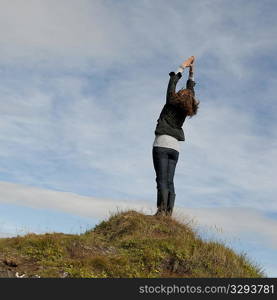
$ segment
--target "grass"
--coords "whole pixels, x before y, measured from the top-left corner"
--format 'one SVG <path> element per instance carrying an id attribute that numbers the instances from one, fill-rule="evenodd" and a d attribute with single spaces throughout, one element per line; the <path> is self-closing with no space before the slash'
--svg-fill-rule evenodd
<path id="1" fill-rule="evenodd" d="M 146 278 L 163 277 L 223 277 L 227 278 L 236 277 L 266 277 L 260 267 L 253 262 L 244 254 L 238 254 L 222 243 L 211 241 L 203 241 L 191 226 L 170 217 L 156 217 L 143 214 L 133 210 L 115 213 L 107 220 L 101 222 L 92 229 L 80 235 L 58 233 L 34 234 L 0 239 L 0 273 L 5 274 L 5 270 L 9 274 L 25 274 L 25 277 L 55 277 L 62 278 L 66 277 L 85 278 L 135 278 L 142 277 Z"/>

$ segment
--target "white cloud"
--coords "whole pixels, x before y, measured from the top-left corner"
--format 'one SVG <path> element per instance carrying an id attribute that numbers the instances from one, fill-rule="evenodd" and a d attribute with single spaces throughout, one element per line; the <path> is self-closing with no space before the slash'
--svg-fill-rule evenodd
<path id="1" fill-rule="evenodd" d="M 249 75 L 250 70 L 243 65 L 243 60 L 257 50 L 261 52 L 276 47 L 275 37 L 276 33 L 274 24 L 270 24 L 270 17 L 267 21 L 269 25 L 259 22 L 261 9 L 265 12 L 262 2 L 252 1 L 242 5 L 219 1 L 195 1 L 191 3 L 160 1 L 158 7 L 155 2 L 141 1 L 131 4 L 124 1 L 119 3 L 98 1 L 81 0 L 77 2 L 72 0 L 48 1 L 42 1 L 0 0 L 0 15 L 1 23 L 0 32 L 3 42 L 0 58 L 1 63 L 17 66 L 24 65 L 38 68 L 42 66 L 50 69 L 54 67 L 87 69 L 94 65 L 108 68 L 116 63 L 125 65 L 130 63 L 139 64 L 145 59 L 165 55 L 166 60 L 161 64 L 169 66 L 175 60 L 180 61 L 186 56 L 193 54 L 199 57 L 209 56 L 217 62 L 214 67 L 217 72 L 221 69 L 220 74 L 233 73 L 237 76 Z M 212 67 L 208 72 L 214 72 Z"/>
<path id="2" fill-rule="evenodd" d="M 263 136 L 254 133 L 256 122 L 254 116 L 233 108 L 225 104 L 218 106 L 211 103 L 207 104 L 203 103 L 201 110 L 194 120 L 189 120 L 185 126 L 187 133 L 187 142 L 183 148 L 182 156 L 176 171 L 176 176 L 181 193 L 186 194 L 186 188 L 181 188 L 182 181 L 186 187 L 194 187 L 192 193 L 201 194 L 218 188 L 218 192 L 223 189 L 227 192 L 232 190 L 244 194 L 248 194 L 248 199 L 244 199 L 240 204 L 241 196 L 234 197 L 233 204 L 238 205 L 243 205 L 261 209 L 276 210 L 277 208 L 275 199 L 272 195 L 276 194 L 276 186 L 274 180 L 277 167 L 275 157 L 277 156 L 275 139 L 272 138 L 275 134 L 273 126 L 270 131 L 272 134 Z M 222 197 L 221 202 L 223 206 L 227 204 Z"/>
<path id="3" fill-rule="evenodd" d="M 1 196 L 0 201 L 2 203 L 16 204 L 36 208 L 54 210 L 74 214 L 85 217 L 92 217 L 100 220 L 108 217 L 117 210 L 135 209 L 144 213 L 153 214 L 156 210 L 156 202 L 143 201 L 138 199 L 124 200 L 105 199 L 83 196 L 73 193 L 63 192 L 43 189 L 17 184 L 6 182 L 0 182 L 0 192 Z M 277 220 L 268 218 L 259 210 L 251 208 L 239 208 L 235 207 L 225 208 L 184 208 L 177 206 L 174 213 L 176 218 L 180 220 L 193 222 L 194 226 L 200 225 L 206 227 L 215 228 L 215 226 L 222 229 L 224 233 L 235 236 L 235 235 L 248 234 L 253 233 L 257 235 L 264 236 L 268 241 L 270 247 L 277 248 L 276 229 L 277 231 Z"/>
<path id="4" fill-rule="evenodd" d="M 277 236 L 276 238 L 277 223 L 277 219 L 271 219 L 265 216 L 262 211 L 248 207 L 243 208 L 233 207 L 226 208 L 178 208 L 176 215 L 177 218 L 182 219 L 182 214 L 190 216 L 191 220 L 195 220 L 195 227 L 200 226 L 209 230 L 215 231 L 220 237 L 220 233 L 232 239 L 239 238 L 247 238 L 247 236 L 252 236 L 261 240 L 265 239 L 270 248 L 277 249 Z"/>
<path id="5" fill-rule="evenodd" d="M 116 37 L 115 32 L 125 32 L 116 16 L 114 11 L 104 6 L 102 1 L 94 1 L 82 0 L 77 2 L 72 0 L 55 2 L 56 1 L 23 1 L 19 0 L 7 1 L 3 0 L 0 2 L 1 35 L 6 44 L 2 48 L 1 61 L 5 63 L 8 62 L 13 65 L 13 59 L 17 65 L 27 59 L 31 63 L 39 63 L 46 67 L 51 61 L 55 63 L 62 63 L 64 58 L 67 65 L 71 61 L 69 67 L 73 66 L 76 67 L 81 62 L 83 58 L 94 58 L 101 60 L 110 56 L 116 59 L 114 53 L 123 47 L 121 40 Z"/>
<path id="6" fill-rule="evenodd" d="M 97 218 L 104 218 L 109 216 L 110 212 L 114 212 L 118 207 L 125 208 L 131 207 L 140 210 L 144 207 L 145 203 L 144 201 L 116 201 L 109 199 L 102 199 L 91 197 L 82 196 L 74 193 L 63 192 L 51 190 L 41 189 L 39 188 L 6 182 L 0 182 L 1 197 L 0 202 L 5 203 L 23 205 L 34 208 L 49 209 L 75 214 L 81 216 Z"/>

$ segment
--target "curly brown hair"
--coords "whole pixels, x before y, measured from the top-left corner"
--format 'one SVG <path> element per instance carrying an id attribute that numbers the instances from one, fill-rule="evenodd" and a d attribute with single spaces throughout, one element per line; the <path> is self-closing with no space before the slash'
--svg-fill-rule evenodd
<path id="1" fill-rule="evenodd" d="M 176 106 L 186 113 L 188 116 L 192 117 L 192 116 L 197 114 L 198 108 L 200 102 L 196 99 L 193 93 L 190 89 L 182 89 L 175 93 L 171 94 L 170 97 L 170 103 Z"/>

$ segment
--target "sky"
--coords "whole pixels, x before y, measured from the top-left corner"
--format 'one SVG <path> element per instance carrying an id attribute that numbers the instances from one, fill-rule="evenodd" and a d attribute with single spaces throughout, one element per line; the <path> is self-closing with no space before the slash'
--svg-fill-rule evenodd
<path id="1" fill-rule="evenodd" d="M 200 103 L 198 114 L 184 122 L 185 142 L 181 142 L 181 149 L 175 174 L 176 208 L 174 213 L 176 218 L 191 220 L 203 238 L 219 239 L 240 253 L 245 253 L 264 270 L 268 277 L 277 277 L 277 187 L 275 181 L 277 168 L 276 73 L 277 39 L 276 1 L 212 0 L 178 1 L 74 0 L 0 0 L 0 33 L 1 37 L 0 60 L 0 237 L 6 237 L 31 232 L 40 233 L 49 232 L 82 233 L 117 211 L 133 209 L 152 215 L 156 209 L 156 186 L 152 155 L 154 132 L 159 114 L 164 104 L 169 72 L 177 70 L 179 65 L 189 56 L 195 55 L 195 91 Z M 177 85 L 177 89 L 184 87 L 187 77 L 186 70 Z"/>

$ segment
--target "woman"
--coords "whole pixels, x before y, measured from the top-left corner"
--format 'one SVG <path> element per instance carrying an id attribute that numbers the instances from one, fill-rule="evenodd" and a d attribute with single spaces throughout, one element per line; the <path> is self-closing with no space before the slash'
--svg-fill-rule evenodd
<path id="1" fill-rule="evenodd" d="M 155 138 L 152 151 L 154 168 L 156 173 L 157 193 L 157 211 L 155 216 L 164 215 L 171 216 L 173 209 L 176 195 L 173 181 L 175 170 L 179 155 L 180 147 L 179 142 L 185 140 L 185 138 L 182 126 L 187 116 L 191 117 L 197 113 L 199 102 L 195 98 L 195 93 L 194 88 L 195 84 L 194 79 L 194 67 L 195 57 L 191 56 L 181 64 L 177 72 L 169 72 L 170 77 L 167 90 L 166 99 L 166 103 L 161 111 L 155 131 Z M 182 76 L 183 70 L 188 67 L 189 69 L 189 76 L 186 84 L 186 88 L 183 88 L 176 93 L 176 86 L 178 81 Z"/>

